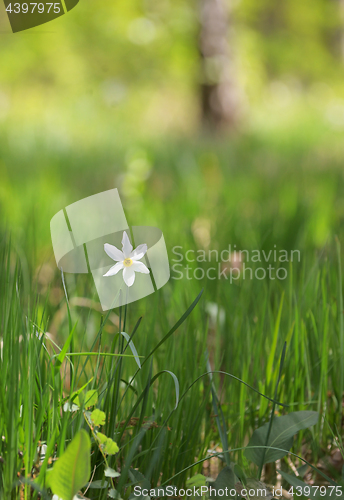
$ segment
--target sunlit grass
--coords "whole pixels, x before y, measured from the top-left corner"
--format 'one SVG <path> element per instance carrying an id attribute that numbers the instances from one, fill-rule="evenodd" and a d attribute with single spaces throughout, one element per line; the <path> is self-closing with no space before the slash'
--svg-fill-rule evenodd
<path id="1" fill-rule="evenodd" d="M 218 407 L 223 413 L 224 430 L 219 432 L 209 377 L 204 375 L 210 369 L 230 373 L 269 397 L 273 397 L 283 343 L 287 341 L 286 357 L 277 400 L 289 405 L 288 411 L 315 410 L 322 416 L 314 428 L 300 433 L 292 450 L 314 464 L 341 442 L 344 359 L 342 277 L 341 270 L 344 206 L 340 198 L 344 182 L 338 159 L 329 151 L 317 157 L 318 145 L 297 152 L 250 138 L 227 145 L 193 144 L 138 145 L 126 153 L 118 151 L 91 157 L 60 155 L 43 170 L 43 153 L 37 153 L 37 165 L 33 179 L 18 164 L 4 179 L 0 200 L 6 207 L 7 232 L 1 232 L 0 307 L 2 349 L 0 390 L 1 404 L 0 420 L 2 457 L 0 486 L 9 498 L 17 498 L 12 488 L 18 472 L 31 479 L 51 464 L 42 462 L 37 449 L 46 443 L 51 457 L 58 456 L 85 422 L 82 412 L 63 412 L 63 407 L 72 393 L 84 386 L 99 391 L 99 405 L 108 417 L 104 431 L 119 443 L 120 453 L 110 459 L 110 467 L 122 469 L 131 455 L 131 465 L 147 475 L 154 486 L 173 478 L 174 485 L 184 485 L 187 478 L 201 471 L 209 449 L 223 448 L 225 434 L 233 460 L 250 469 L 240 450 L 257 427 L 268 420 L 272 404 L 234 378 L 216 372 L 213 377 Z M 118 185 L 130 225 L 158 225 L 165 235 L 171 267 L 175 264 L 173 246 L 182 245 L 182 251 L 232 248 L 265 251 L 273 249 L 300 250 L 300 261 L 284 263 L 288 276 L 283 280 L 239 279 L 232 283 L 223 276 L 218 280 L 195 279 L 192 274 L 197 266 L 205 270 L 217 262 L 181 262 L 190 266 L 192 279 L 178 279 L 172 268 L 170 282 L 157 293 L 108 315 L 101 312 L 92 281 L 88 276 L 65 275 L 70 308 L 68 313 L 61 277 L 54 263 L 49 237 L 49 221 L 56 211 L 80 198 Z M 125 330 L 132 338 L 143 366 L 140 371 L 133 357 L 116 358 L 126 344 L 119 332 Z M 94 480 L 101 480 L 104 474 L 101 454 L 93 447 Z M 157 347 L 203 289 L 203 295 L 189 316 Z M 75 327 L 62 367 L 54 369 L 58 354 Z M 150 383 L 162 370 L 172 371 L 178 380 L 180 401 L 176 410 L 176 380 L 166 372 Z M 86 497 L 106 499 L 106 491 L 89 489 Z M 130 455 L 135 438 L 140 440 L 138 448 Z M 95 176 L 94 167 L 97 163 L 101 175 Z M 12 232 L 12 245 L 8 243 L 8 233 Z M 141 178 L 134 169 L 144 169 Z M 313 170 L 309 158 L 314 158 Z"/>

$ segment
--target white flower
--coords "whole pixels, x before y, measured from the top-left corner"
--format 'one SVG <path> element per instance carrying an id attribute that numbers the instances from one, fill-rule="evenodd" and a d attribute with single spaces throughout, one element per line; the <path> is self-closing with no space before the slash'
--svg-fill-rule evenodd
<path id="1" fill-rule="evenodd" d="M 75 404 L 70 404 L 70 402 L 66 402 L 63 407 L 63 411 L 66 412 L 71 411 L 69 412 L 74 412 L 79 410 L 79 406 Z"/>
<path id="2" fill-rule="evenodd" d="M 43 462 L 45 458 L 47 449 L 47 445 L 46 444 L 42 444 L 42 445 L 37 447 L 37 453 L 40 454 L 40 461 Z"/>
<path id="3" fill-rule="evenodd" d="M 147 244 L 140 244 L 134 251 L 126 232 L 124 230 L 122 241 L 122 252 L 116 247 L 107 243 L 104 245 L 104 249 L 108 256 L 116 262 L 104 276 L 113 276 L 123 269 L 123 278 L 128 287 L 133 286 L 135 279 L 135 272 L 141 272 L 139 273 L 149 274 L 149 270 L 143 263 L 138 261 L 147 253 Z"/>

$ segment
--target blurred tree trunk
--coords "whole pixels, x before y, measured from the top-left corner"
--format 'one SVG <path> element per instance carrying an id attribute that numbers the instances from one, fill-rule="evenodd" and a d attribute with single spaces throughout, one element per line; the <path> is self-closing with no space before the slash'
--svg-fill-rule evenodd
<path id="1" fill-rule="evenodd" d="M 339 0 L 340 15 L 341 21 L 340 43 L 341 56 L 343 61 L 344 61 L 344 0 Z"/>
<path id="2" fill-rule="evenodd" d="M 241 93 L 236 80 L 236 73 L 233 60 L 232 40 L 230 40 L 229 17 L 226 7 L 225 0 L 200 0 L 201 7 L 200 16 L 200 32 L 199 47 L 201 56 L 202 72 L 201 94 L 202 108 L 202 122 L 206 127 L 217 128 L 221 127 L 236 128 L 240 120 L 242 112 Z"/>

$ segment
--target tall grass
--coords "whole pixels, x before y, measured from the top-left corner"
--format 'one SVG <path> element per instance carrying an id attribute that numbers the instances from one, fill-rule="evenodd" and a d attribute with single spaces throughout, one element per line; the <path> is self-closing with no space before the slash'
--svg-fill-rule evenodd
<path id="1" fill-rule="evenodd" d="M 191 458 L 205 453 L 210 437 L 204 434 L 204 416 L 209 395 L 201 383 L 189 390 L 194 379 L 206 370 L 204 338 L 203 343 L 196 340 L 190 315 L 200 298 L 200 293 L 176 323 L 165 334 L 163 339 L 156 345 L 153 333 L 157 327 L 156 317 L 151 318 L 146 328 L 152 338 L 145 337 L 139 371 L 134 376 L 135 359 L 126 352 L 127 345 L 118 334 L 112 335 L 115 348 L 110 350 L 105 340 L 106 323 L 110 314 L 101 319 L 99 328 L 86 351 L 81 350 L 78 341 L 74 342 L 75 352 L 70 341 L 77 332 L 72 311 L 70 321 L 73 325 L 64 348 L 60 350 L 47 331 L 46 325 L 38 319 L 34 292 L 28 299 L 22 296 L 20 267 L 8 244 L 3 241 L 1 247 L 1 289 L 1 396 L 1 473 L 0 490 L 6 499 L 17 498 L 24 487 L 24 498 L 31 498 L 30 493 L 35 477 L 43 489 L 48 457 L 59 456 L 79 429 L 87 426 L 82 411 L 70 412 L 65 404 L 72 404 L 78 390 L 84 386 L 95 387 L 99 394 L 98 404 L 108 417 L 102 431 L 119 443 L 120 451 L 110 463 L 115 467 L 144 466 L 144 471 L 149 468 L 149 477 L 156 482 L 189 464 Z M 171 349 L 172 336 L 177 330 L 182 333 L 180 347 L 184 355 L 200 361 L 186 370 L 176 350 Z M 104 476 L 103 461 L 96 451 L 92 458 L 95 480 Z M 135 449 L 131 454 L 133 462 L 127 463 L 131 448 L 137 436 L 140 436 L 140 450 Z M 90 498 L 107 498 L 107 490 L 94 492 L 90 489 Z M 138 322 L 131 332 L 132 342 L 140 335 Z M 160 369 L 160 364 L 179 375 L 171 376 Z M 119 332 L 125 326 L 122 310 L 119 320 Z M 45 450 L 46 460 L 42 461 L 42 445 L 49 447 Z M 183 404 L 176 407 L 181 389 Z M 98 354 L 95 364 L 88 351 Z M 156 296 L 157 307 L 162 297 Z M 120 481 L 126 481 L 123 472 Z M 104 353 L 113 354 L 104 358 Z M 32 483 L 25 486 L 25 480 Z"/>
<path id="2" fill-rule="evenodd" d="M 338 428 L 339 438 L 342 432 L 342 408 L 344 363 L 342 276 L 343 208 L 341 194 L 344 183 L 338 155 L 325 148 L 317 155 L 319 144 L 299 144 L 293 150 L 286 142 L 269 144 L 250 137 L 228 145 L 190 144 L 155 146 L 142 144 L 129 154 L 124 151 L 75 153 L 65 157 L 62 152 L 43 170 L 40 166 L 47 156 L 43 146 L 37 154 L 35 182 L 31 181 L 14 153 L 4 148 L 4 158 L 12 157 L 14 169 L 3 182 L 2 205 L 14 235 L 12 245 L 2 235 L 0 278 L 1 370 L 0 389 L 1 469 L 1 487 L 9 499 L 17 496 L 12 488 L 18 472 L 28 480 L 44 470 L 38 449 L 45 443 L 51 456 L 59 456 L 81 426 L 87 428 L 82 412 L 62 411 L 71 394 L 82 387 L 99 390 L 99 405 L 107 414 L 106 430 L 120 445 L 120 454 L 110 460 L 112 467 L 124 468 L 130 456 L 130 465 L 147 474 L 154 486 L 174 476 L 175 485 L 183 485 L 188 476 L 202 470 L 202 462 L 189 470 L 190 465 L 206 457 L 208 449 L 222 446 L 213 402 L 215 386 L 218 408 L 222 410 L 228 447 L 241 449 L 254 429 L 269 419 L 270 403 L 235 379 L 216 373 L 211 384 L 208 376 L 200 377 L 208 372 L 207 353 L 211 369 L 230 373 L 272 398 L 278 375 L 278 360 L 285 340 L 287 349 L 278 398 L 293 410 L 310 409 L 322 413 L 316 428 L 301 433 L 292 450 L 301 455 L 306 438 L 312 463 L 336 444 L 330 429 Z M 176 255 L 171 251 L 175 245 L 194 250 L 214 248 L 220 251 L 236 244 L 238 250 L 300 249 L 302 260 L 285 264 L 288 274 L 285 280 L 240 279 L 231 284 L 227 278 L 212 280 L 193 278 L 195 267 L 206 269 L 217 262 L 187 262 L 185 257 L 181 265 L 190 265 L 192 279 L 178 279 L 172 268 L 170 282 L 157 293 L 105 316 L 100 312 L 94 288 L 89 276 L 65 275 L 69 311 L 60 275 L 54 264 L 49 239 L 49 220 L 57 210 L 77 199 L 118 184 L 130 224 L 159 226 L 165 234 L 171 266 Z M 144 157 L 150 169 L 137 186 L 130 186 L 131 158 Z M 204 293 L 191 313 L 163 343 L 159 343 L 190 307 L 202 288 Z M 118 333 L 124 331 L 131 336 L 143 365 L 140 371 L 124 337 Z M 101 456 L 93 449 L 94 480 L 102 478 Z M 57 357 L 74 327 L 68 353 L 57 370 Z M 105 498 L 106 491 L 89 489 L 89 498 Z M 172 371 L 178 381 L 180 401 L 176 410 L 176 380 L 163 370 Z M 240 464 L 245 462 L 240 450 L 232 455 Z M 95 181 L 93 165 L 97 160 L 100 174 Z M 122 353 L 127 357 L 101 355 Z"/>
<path id="3" fill-rule="evenodd" d="M 207 456 L 209 449 L 217 445 L 240 449 L 253 430 L 269 417 L 269 402 L 241 384 L 240 380 L 213 373 L 214 387 L 206 375 L 209 370 L 224 370 L 243 378 L 262 393 L 272 396 L 278 373 L 278 357 L 282 342 L 287 341 L 288 347 L 284 371 L 280 385 L 279 400 L 291 405 L 292 409 L 316 409 L 330 422 L 341 426 L 339 369 L 342 361 L 337 305 L 338 297 L 332 295 L 332 305 L 328 303 L 337 275 L 327 264 L 314 263 L 312 273 L 293 285 L 293 294 L 284 296 L 279 287 L 265 287 L 261 302 L 265 304 L 266 311 L 241 297 L 247 285 L 246 297 L 256 297 L 255 282 L 242 285 L 236 301 L 231 300 L 232 315 L 225 308 L 226 294 L 217 293 L 216 302 L 226 310 L 225 320 L 217 330 L 209 330 L 205 302 L 200 295 L 193 301 L 182 292 L 178 282 L 139 304 L 102 316 L 91 308 L 73 306 L 73 299 L 59 328 L 59 338 L 65 338 L 59 348 L 48 328 L 49 321 L 46 317 L 47 303 L 42 303 L 34 289 L 28 296 L 24 294 L 20 264 L 9 243 L 3 239 L 1 247 L 1 434 L 1 488 L 6 498 L 17 498 L 24 481 L 28 481 L 24 498 L 29 498 L 33 479 L 38 477 L 39 487 L 44 488 L 44 474 L 50 456 L 59 456 L 80 428 L 87 427 L 82 411 L 71 412 L 64 408 L 66 401 L 72 403 L 79 388 L 96 389 L 100 395 L 98 404 L 108 417 L 102 432 L 116 440 L 120 448 L 119 454 L 109 459 L 110 467 L 128 471 L 129 466 L 137 468 L 156 486 L 174 476 L 175 486 L 183 485 L 189 475 L 201 471 L 202 462 L 192 470 L 190 465 Z M 317 458 L 321 451 L 332 439 L 330 428 L 321 419 L 312 436 L 313 459 Z M 102 480 L 104 464 L 97 447 L 92 455 L 93 481 Z M 124 325 L 140 356 L 139 369 L 125 339 L 117 333 L 124 330 Z M 90 284 L 81 279 L 75 283 L 74 293 L 88 294 Z M 88 497 L 106 499 L 107 491 L 90 489 Z M 293 450 L 301 454 L 302 433 Z M 41 454 L 42 443 L 48 446 L 45 463 Z M 215 425 L 219 411 L 222 415 L 223 425 Z M 221 350 L 216 354 L 213 342 L 221 342 Z M 210 349 L 212 367 L 207 362 L 206 353 Z M 232 457 L 241 463 L 241 452 Z M 215 396 L 212 387 L 223 388 Z M 256 314 L 262 314 L 265 320 L 256 320 Z M 124 487 L 125 477 L 119 487 Z"/>

